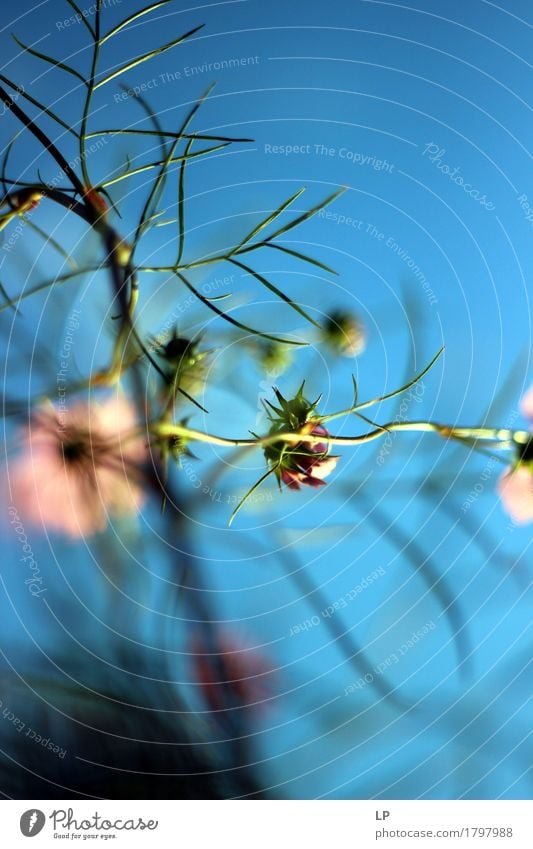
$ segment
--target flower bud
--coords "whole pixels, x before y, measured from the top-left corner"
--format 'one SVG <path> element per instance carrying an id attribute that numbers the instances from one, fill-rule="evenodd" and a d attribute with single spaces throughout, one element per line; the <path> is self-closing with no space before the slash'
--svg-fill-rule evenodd
<path id="1" fill-rule="evenodd" d="M 168 382 L 175 389 L 184 389 L 189 392 L 197 392 L 203 384 L 206 377 L 204 361 L 208 355 L 208 351 L 200 350 L 200 339 L 192 340 L 178 335 L 177 328 L 175 328 L 171 337 L 165 342 L 156 343 L 154 349 L 157 354 L 167 365 L 166 374 Z"/>
<path id="2" fill-rule="evenodd" d="M 280 343 L 267 341 L 259 347 L 259 362 L 264 371 L 268 374 L 277 375 L 284 373 L 291 362 L 291 354 L 290 347 Z"/>
<path id="3" fill-rule="evenodd" d="M 322 328 L 322 340 L 335 354 L 348 357 L 360 355 L 366 346 L 366 330 L 361 321 L 354 315 L 341 310 L 337 310 L 327 317 Z"/>
<path id="4" fill-rule="evenodd" d="M 264 451 L 266 460 L 274 470 L 279 483 L 283 483 L 291 489 L 299 490 L 301 485 L 319 487 L 324 485 L 324 480 L 335 468 L 339 457 L 330 455 L 328 442 L 310 442 L 302 441 L 293 445 L 281 440 L 266 446 Z M 268 406 L 276 415 L 269 414 L 272 424 L 269 435 L 291 431 L 306 435 L 329 437 L 329 433 L 319 420 L 311 418 L 318 402 L 311 403 L 303 396 L 303 383 L 293 400 L 286 400 L 276 388 L 275 392 L 281 408 L 278 408 L 267 402 Z"/>

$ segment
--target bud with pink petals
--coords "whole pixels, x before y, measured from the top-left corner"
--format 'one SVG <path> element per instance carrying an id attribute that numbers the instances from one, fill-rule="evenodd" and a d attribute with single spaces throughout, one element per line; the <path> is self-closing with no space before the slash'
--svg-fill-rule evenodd
<path id="1" fill-rule="evenodd" d="M 339 457 L 330 455 L 328 442 L 299 442 L 295 444 L 280 441 L 265 446 L 265 457 L 275 473 L 279 483 L 283 483 L 290 489 L 299 490 L 301 485 L 316 487 L 325 485 L 325 479 L 335 468 Z M 302 385 L 293 400 L 286 400 L 276 388 L 275 391 L 280 407 L 276 407 L 268 402 L 268 406 L 275 414 L 268 411 L 272 424 L 269 434 L 292 432 L 323 437 L 327 440 L 329 432 L 313 415 L 319 399 L 312 403 L 305 398 Z"/>

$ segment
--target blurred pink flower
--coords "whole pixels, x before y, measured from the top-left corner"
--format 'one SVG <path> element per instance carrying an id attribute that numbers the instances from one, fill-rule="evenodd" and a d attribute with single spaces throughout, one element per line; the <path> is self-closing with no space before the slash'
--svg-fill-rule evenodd
<path id="1" fill-rule="evenodd" d="M 498 491 L 503 504 L 506 511 L 516 523 L 525 524 L 533 521 L 533 462 L 531 458 L 531 451 L 532 439 L 521 448 L 521 454 L 516 467 L 507 469 L 500 478 L 498 485 Z M 520 409 L 524 417 L 529 419 L 530 425 L 533 426 L 533 385 L 526 393 L 521 400 Z"/>
<path id="2" fill-rule="evenodd" d="M 285 455 L 284 464 L 281 473 L 281 479 L 290 489 L 299 490 L 301 485 L 316 487 L 326 485 L 324 480 L 336 467 L 339 457 L 328 455 L 328 443 L 318 443 L 314 444 L 300 443 Z M 309 432 L 314 435 L 321 436 L 329 436 L 328 431 L 321 424 L 312 426 Z"/>
<path id="3" fill-rule="evenodd" d="M 518 466 L 515 470 L 509 469 L 504 472 L 498 484 L 498 491 L 505 509 L 515 522 L 525 524 L 533 521 L 533 475 L 530 468 L 523 466 Z"/>
<path id="4" fill-rule="evenodd" d="M 533 384 L 523 397 L 520 405 L 520 409 L 524 417 L 528 419 L 533 425 Z"/>
<path id="5" fill-rule="evenodd" d="M 16 458 L 10 470 L 11 496 L 24 521 L 66 533 L 74 539 L 105 530 L 108 514 L 118 516 L 136 513 L 144 498 L 141 467 L 148 456 L 144 440 L 138 436 L 125 438 L 135 425 L 134 408 L 124 397 L 114 396 L 101 403 L 78 403 L 69 410 L 60 412 L 50 404 L 35 411 L 26 435 L 24 453 Z"/>

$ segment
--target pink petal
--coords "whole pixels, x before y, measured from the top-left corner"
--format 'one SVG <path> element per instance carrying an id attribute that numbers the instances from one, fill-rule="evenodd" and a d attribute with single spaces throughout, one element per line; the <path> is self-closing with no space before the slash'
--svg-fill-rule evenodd
<path id="1" fill-rule="evenodd" d="M 65 467 L 57 451 L 40 449 L 23 455 L 14 462 L 10 475 L 13 502 L 19 512 L 22 520 L 37 526 L 44 525 L 47 529 L 61 531 L 73 538 L 83 537 L 105 529 L 106 520 L 100 503 L 87 488 L 86 482 Z"/>
<path id="2" fill-rule="evenodd" d="M 299 473 L 288 470 L 283 470 L 281 477 L 284 484 L 289 488 L 295 490 L 300 490 L 299 479 L 305 477 Z"/>
<path id="3" fill-rule="evenodd" d="M 99 468 L 96 473 L 98 488 L 98 495 L 106 509 L 113 515 L 120 516 L 137 513 L 145 498 L 143 490 L 134 479 L 127 474 L 126 470 Z"/>
<path id="4" fill-rule="evenodd" d="M 321 480 L 322 481 L 332 473 L 336 467 L 339 457 L 337 456 L 328 456 L 315 462 L 312 467 L 311 472 L 312 476 Z"/>
<path id="5" fill-rule="evenodd" d="M 302 479 L 302 483 L 308 486 L 316 488 L 327 485 L 324 483 L 326 482 L 321 479 L 312 475 L 307 475 L 303 481 Z"/>
<path id="6" fill-rule="evenodd" d="M 533 384 L 523 397 L 521 401 L 520 408 L 522 415 L 526 418 L 533 422 Z"/>
<path id="7" fill-rule="evenodd" d="M 498 491 L 506 512 L 518 523 L 525 524 L 533 521 L 533 475 L 528 468 L 521 466 L 514 471 L 508 470 L 501 476 L 498 485 Z"/>
<path id="8" fill-rule="evenodd" d="M 10 477 L 13 501 L 28 523 L 60 531 L 74 538 L 92 534 L 105 530 L 108 512 L 114 515 L 137 513 L 145 497 L 134 468 L 148 459 L 144 438 L 126 438 L 126 433 L 135 426 L 135 409 L 124 397 L 117 395 L 101 403 L 94 402 L 90 406 L 82 402 L 74 404 L 65 411 L 58 411 L 50 405 L 37 410 L 29 427 L 25 433 L 25 453 L 15 459 L 10 469 Z M 93 439 L 94 443 L 116 439 L 116 444 L 110 443 L 109 451 L 101 449 L 78 465 L 66 464 L 61 453 L 66 428 L 75 435 L 78 430 L 83 438 Z"/>

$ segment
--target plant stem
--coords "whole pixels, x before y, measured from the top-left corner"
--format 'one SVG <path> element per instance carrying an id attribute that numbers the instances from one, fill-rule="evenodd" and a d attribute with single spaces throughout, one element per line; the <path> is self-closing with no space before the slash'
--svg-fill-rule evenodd
<path id="1" fill-rule="evenodd" d="M 82 171 L 84 183 L 87 187 L 91 186 L 90 178 L 88 172 L 86 161 L 86 140 L 87 136 L 86 132 L 92 98 L 94 91 L 95 78 L 100 49 L 100 36 L 101 0 L 96 1 L 94 37 L 95 38 L 90 75 L 80 131 L 80 164 Z"/>
<path id="2" fill-rule="evenodd" d="M 310 433 L 283 432 L 256 438 L 228 438 L 189 428 L 181 424 L 173 424 L 166 422 L 156 422 L 148 425 L 149 430 L 157 436 L 166 437 L 179 437 L 220 446 L 244 446 L 255 447 L 271 445 L 280 442 L 291 444 L 311 444 L 326 443 L 330 445 L 357 445 L 375 440 L 393 431 L 431 432 L 448 439 L 469 440 L 486 440 L 498 443 L 512 443 L 525 444 L 530 437 L 528 431 L 515 431 L 508 429 L 501 429 L 466 427 L 457 428 L 427 421 L 415 421 L 411 422 L 391 422 L 366 433 L 356 436 L 314 435 Z"/>

